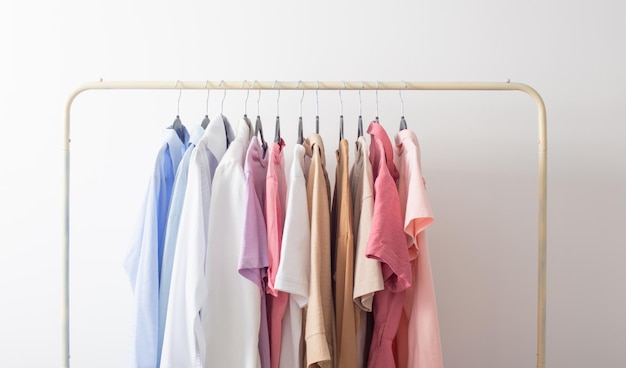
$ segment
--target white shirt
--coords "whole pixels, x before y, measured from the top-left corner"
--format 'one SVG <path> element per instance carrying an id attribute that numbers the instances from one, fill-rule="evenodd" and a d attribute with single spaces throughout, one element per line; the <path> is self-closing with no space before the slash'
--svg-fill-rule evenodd
<path id="1" fill-rule="evenodd" d="M 161 361 L 161 368 L 199 367 L 205 361 L 204 344 L 205 339 L 200 320 L 200 314 L 207 297 L 207 276 L 205 272 L 205 259 L 207 239 L 209 210 L 211 206 L 211 187 L 218 162 L 225 154 L 228 144 L 233 138 L 232 128 L 226 117 L 220 115 L 212 120 L 192 153 L 177 239 L 172 274 Z"/>
<path id="2" fill-rule="evenodd" d="M 305 164 L 305 148 L 301 145 L 296 145 L 290 174 L 286 215 L 281 248 L 281 255 L 275 283 L 275 289 L 289 293 L 289 301 L 282 322 L 282 334 L 280 356 L 280 366 L 298 368 L 302 366 L 303 360 L 303 352 L 301 348 L 302 324 L 302 308 L 307 305 L 310 273 L 310 229 L 306 185 L 306 180 L 304 174 L 308 169 Z"/>
<path id="3" fill-rule="evenodd" d="M 164 244 L 159 286 L 158 325 L 159 340 L 158 353 L 159 363 L 162 353 L 162 345 L 163 343 L 169 296 L 177 236 L 180 223 L 180 217 L 183 205 L 188 176 L 190 160 L 195 147 L 204 134 L 205 130 L 201 125 L 196 125 L 191 129 L 189 145 L 183 156 L 177 169 L 174 183 L 172 191 L 170 205 L 168 213 Z"/>
<path id="4" fill-rule="evenodd" d="M 202 313 L 202 324 L 206 339 L 206 360 L 203 367 L 220 367 L 255 368 L 260 367 L 260 358 L 258 349 L 260 321 L 260 295 L 258 286 L 241 276 L 238 271 L 241 245 L 244 233 L 245 199 L 246 188 L 244 172 L 244 162 L 252 131 L 249 121 L 242 119 L 237 128 L 236 137 L 221 161 L 214 175 L 212 203 L 209 218 L 206 264 L 208 298 Z"/>

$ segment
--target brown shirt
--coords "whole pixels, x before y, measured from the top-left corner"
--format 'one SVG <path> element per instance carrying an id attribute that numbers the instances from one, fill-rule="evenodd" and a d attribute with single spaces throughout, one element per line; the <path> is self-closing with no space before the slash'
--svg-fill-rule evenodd
<path id="1" fill-rule="evenodd" d="M 352 202 L 349 179 L 349 145 L 346 139 L 342 139 L 336 152 L 337 158 L 336 177 L 331 218 L 333 226 L 332 231 L 333 248 L 334 256 L 333 269 L 337 340 L 337 366 L 349 368 L 357 366 L 356 339 L 356 324 L 355 317 L 357 308 L 353 301 L 354 261 L 354 242 L 352 218 Z"/>
<path id="2" fill-rule="evenodd" d="M 311 157 L 311 163 L 308 176 L 307 189 L 309 216 L 311 223 L 311 269 L 309 289 L 309 301 L 306 313 L 305 332 L 306 363 L 308 367 L 317 367 L 332 368 L 336 367 L 335 352 L 335 321 L 332 290 L 331 271 L 330 202 L 330 187 L 325 166 L 325 154 L 322 139 L 318 134 L 312 134 L 304 142 L 307 156 Z"/>

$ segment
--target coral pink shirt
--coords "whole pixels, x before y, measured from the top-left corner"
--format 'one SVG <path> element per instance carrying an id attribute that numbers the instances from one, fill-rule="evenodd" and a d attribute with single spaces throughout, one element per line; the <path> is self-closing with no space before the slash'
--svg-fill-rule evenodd
<path id="1" fill-rule="evenodd" d="M 288 294 L 275 289 L 276 276 L 279 268 L 283 230 L 285 220 L 287 188 L 284 164 L 284 156 L 282 150 L 285 145 L 281 138 L 281 143 L 272 143 L 268 151 L 269 159 L 266 180 L 266 202 L 265 211 L 266 215 L 268 254 L 269 258 L 268 279 L 266 290 L 268 295 L 267 300 L 270 347 L 270 359 L 272 368 L 278 368 L 280 359 L 280 352 L 282 332 L 282 321 L 288 301 Z"/>
<path id="2" fill-rule="evenodd" d="M 391 142 L 383 127 L 373 121 L 369 126 L 368 131 L 371 135 L 370 158 L 374 176 L 374 210 L 371 229 L 366 251 L 366 255 L 381 262 L 383 277 L 385 285 L 384 290 L 377 292 L 374 297 L 374 316 L 375 324 L 368 362 L 368 367 L 373 368 L 381 367 L 392 368 L 396 366 L 394 358 L 393 343 L 401 316 L 404 302 L 404 290 L 411 285 L 411 269 L 398 192 L 396 186 L 398 172 L 393 162 L 393 150 Z"/>
<path id="3" fill-rule="evenodd" d="M 394 161 L 399 170 L 398 190 L 404 216 L 404 229 L 412 265 L 412 286 L 406 290 L 404 307 L 401 326 L 397 336 L 398 364 L 400 368 L 409 367 L 443 368 L 443 364 L 435 294 L 428 251 L 426 235 L 424 230 L 433 222 L 433 214 L 426 193 L 425 184 L 421 170 L 419 145 L 416 135 L 411 130 L 401 130 L 395 137 L 396 148 Z"/>

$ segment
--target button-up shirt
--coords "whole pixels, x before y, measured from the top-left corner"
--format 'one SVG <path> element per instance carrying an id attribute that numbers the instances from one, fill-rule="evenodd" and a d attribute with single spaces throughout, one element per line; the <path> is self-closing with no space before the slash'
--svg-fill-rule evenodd
<path id="1" fill-rule="evenodd" d="M 425 229 L 433 223 L 433 213 L 426 193 L 425 182 L 423 178 L 421 169 L 419 144 L 415 133 L 409 130 L 401 130 L 396 136 L 395 163 L 399 171 L 398 189 L 404 217 L 404 227 L 412 268 L 412 286 L 406 290 L 403 314 L 403 321 L 396 337 L 396 344 L 398 352 L 398 364 L 400 368 L 417 367 L 443 368 L 443 364 L 436 301 Z"/>
<path id="2" fill-rule="evenodd" d="M 204 129 L 201 125 L 197 125 L 192 128 L 188 147 L 178 167 L 173 187 L 165 235 L 159 290 L 159 323 L 158 358 L 160 362 L 165 327 L 165 323 L 168 305 L 168 300 L 171 282 L 171 278 L 177 237 L 184 198 L 187 182 L 190 159 L 194 148 L 204 133 Z"/>
<path id="3" fill-rule="evenodd" d="M 152 177 L 149 184 L 143 207 L 143 213 L 140 218 L 140 223 L 124 263 L 134 295 L 134 305 L 131 347 L 131 366 L 139 368 L 153 368 L 158 366 L 158 346 L 159 283 L 168 212 L 176 172 L 179 164 L 188 145 L 189 134 L 183 126 L 183 134 L 184 140 L 181 140 L 175 130 L 169 128 L 165 130 L 164 142 L 157 155 Z"/>
<path id="4" fill-rule="evenodd" d="M 396 185 L 398 173 L 393 161 L 393 148 L 388 136 L 380 124 L 372 122 L 367 130 L 371 135 L 370 159 L 374 176 L 374 210 L 371 229 L 366 252 L 367 256 L 380 261 L 385 285 L 384 290 L 377 292 L 374 297 L 374 318 L 375 324 L 369 356 L 368 367 L 372 368 L 381 367 L 392 368 L 396 366 L 392 347 L 401 316 L 404 300 L 404 290 L 411 285 L 411 269 L 404 230 L 400 201 Z"/>
<path id="5" fill-rule="evenodd" d="M 245 204 L 244 231 L 241 247 L 239 266 L 239 273 L 254 283 L 259 288 L 260 302 L 260 313 L 259 348 L 261 363 L 261 368 L 270 368 L 270 346 L 267 316 L 265 287 L 266 283 L 267 269 L 269 265 L 267 243 L 267 237 L 265 213 L 266 178 L 268 163 L 268 156 L 257 137 L 252 137 L 246 156 L 244 171 L 246 183 L 246 196 L 244 200 Z"/>
<path id="6" fill-rule="evenodd" d="M 223 367 L 256 368 L 260 365 L 258 342 L 260 323 L 260 295 L 258 287 L 247 279 L 241 276 L 238 270 L 241 247 L 244 232 L 245 202 L 246 188 L 244 170 L 244 163 L 247 150 L 251 137 L 251 127 L 248 119 L 243 119 L 239 122 L 235 139 L 218 165 L 213 182 L 213 195 L 209 218 L 206 269 L 208 283 L 207 288 L 208 293 L 207 306 L 202 313 L 203 330 L 206 337 L 206 361 L 204 367 Z"/>

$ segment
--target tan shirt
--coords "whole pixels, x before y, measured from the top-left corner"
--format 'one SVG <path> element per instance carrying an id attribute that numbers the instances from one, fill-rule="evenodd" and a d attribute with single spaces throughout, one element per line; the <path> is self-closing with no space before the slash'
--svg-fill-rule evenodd
<path id="1" fill-rule="evenodd" d="M 355 239 L 355 256 L 353 297 L 355 305 L 359 307 L 356 317 L 357 340 L 356 344 L 357 354 L 357 367 L 367 367 L 367 359 L 370 342 L 368 338 L 368 315 L 371 316 L 374 294 L 378 291 L 383 290 L 384 286 L 380 262 L 366 257 L 366 247 L 372 223 L 373 210 L 374 206 L 372 165 L 369 160 L 369 152 L 367 140 L 363 135 L 357 139 L 355 151 L 355 161 L 350 173 L 350 184 L 352 196 L 353 212 L 353 232 Z M 371 330 L 369 335 L 371 339 Z"/>
<path id="2" fill-rule="evenodd" d="M 332 290 L 331 271 L 330 216 L 330 187 L 325 166 L 325 154 L 322 139 L 318 134 L 312 134 L 304 142 L 307 156 L 311 157 L 307 186 L 307 194 L 309 213 L 311 224 L 311 269 L 309 289 L 309 301 L 306 313 L 305 333 L 306 362 L 308 367 L 317 367 L 332 368 L 336 367 L 335 352 L 335 321 Z"/>
<path id="3" fill-rule="evenodd" d="M 349 145 L 347 140 L 342 139 L 336 152 L 337 160 L 336 177 L 331 218 L 333 226 L 332 230 L 333 250 L 334 254 L 333 271 L 336 321 L 337 341 L 337 367 L 356 367 L 357 362 L 356 349 L 356 324 L 355 317 L 357 308 L 353 301 L 354 243 L 352 223 L 352 202 L 349 179 Z"/>

